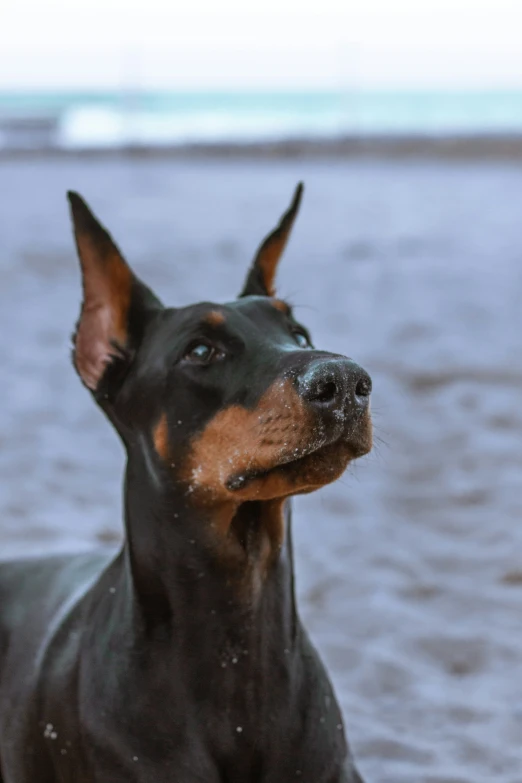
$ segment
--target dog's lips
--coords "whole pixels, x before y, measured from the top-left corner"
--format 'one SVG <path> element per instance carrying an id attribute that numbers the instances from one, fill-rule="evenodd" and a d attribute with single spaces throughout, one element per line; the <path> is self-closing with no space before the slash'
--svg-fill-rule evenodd
<path id="1" fill-rule="evenodd" d="M 276 471 L 280 471 L 286 469 L 291 469 L 329 446 L 329 444 L 325 443 L 307 451 L 303 450 L 298 456 L 294 453 L 288 455 L 269 468 L 249 470 L 235 474 L 228 479 L 226 483 L 227 489 L 234 491 L 242 489 L 255 480 L 261 479 Z"/>
<path id="2" fill-rule="evenodd" d="M 325 437 L 315 439 L 315 444 L 311 447 L 300 451 L 296 450 L 281 457 L 271 466 L 267 468 L 246 470 L 230 476 L 226 482 L 226 488 L 231 492 L 237 492 L 245 489 L 255 481 L 262 481 L 275 474 L 287 475 L 289 480 L 294 479 L 296 485 L 300 484 L 300 478 L 309 479 L 310 474 L 314 474 L 315 480 L 312 484 L 319 486 L 334 480 L 343 472 L 349 462 L 369 452 L 371 448 L 371 424 L 368 418 L 364 431 L 355 435 L 352 429 L 329 439 Z"/>

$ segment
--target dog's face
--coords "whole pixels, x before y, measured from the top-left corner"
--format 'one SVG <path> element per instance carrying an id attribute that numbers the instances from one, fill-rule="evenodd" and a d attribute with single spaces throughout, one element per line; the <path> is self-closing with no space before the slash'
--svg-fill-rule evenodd
<path id="1" fill-rule="evenodd" d="M 367 373 L 350 359 L 315 349 L 306 328 L 296 320 L 289 305 L 275 297 L 274 280 L 276 267 L 298 209 L 301 191 L 299 186 L 291 206 L 276 229 L 261 245 L 239 299 L 227 304 L 202 303 L 179 309 L 166 308 L 131 272 L 114 243 L 77 195 L 69 194 L 83 277 L 84 301 L 74 341 L 74 363 L 82 379 L 121 434 L 130 452 L 137 449 L 148 451 L 147 458 L 168 481 L 179 483 L 195 503 L 207 504 L 281 498 L 317 488 L 338 478 L 351 460 L 370 451 L 372 438 L 369 405 L 371 382 Z"/>

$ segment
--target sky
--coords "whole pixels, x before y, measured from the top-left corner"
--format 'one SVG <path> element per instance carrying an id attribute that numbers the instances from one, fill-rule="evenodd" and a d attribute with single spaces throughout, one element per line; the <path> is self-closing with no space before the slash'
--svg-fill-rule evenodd
<path id="1" fill-rule="evenodd" d="M 253 90 L 380 88 L 522 88 L 522 0 L 303 0 L 0 0 L 0 89 L 83 88 L 139 87 L 143 88 Z"/>

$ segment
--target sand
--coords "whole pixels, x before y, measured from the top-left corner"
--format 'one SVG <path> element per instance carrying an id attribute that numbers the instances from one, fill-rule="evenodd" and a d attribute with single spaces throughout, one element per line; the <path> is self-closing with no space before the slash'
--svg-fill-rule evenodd
<path id="1" fill-rule="evenodd" d="M 354 466 L 336 485 L 295 502 L 298 587 L 302 614 L 331 671 L 345 714 L 349 736 L 363 776 L 371 783 L 522 783 L 522 169 L 508 162 L 362 161 L 134 160 L 106 159 L 20 160 L 0 163 L 0 356 L 2 399 L 0 410 L 0 554 L 7 556 L 113 545 L 121 535 L 120 488 L 124 455 L 117 439 L 76 378 L 69 359 L 69 339 L 78 311 L 80 288 L 64 196 L 66 188 L 80 189 L 111 229 L 140 275 L 172 305 L 187 304 L 197 299 L 226 300 L 236 295 L 256 244 L 284 209 L 297 179 L 306 180 L 304 207 L 280 273 L 280 292 L 296 303 L 318 346 L 352 355 L 374 376 L 375 451 Z"/>

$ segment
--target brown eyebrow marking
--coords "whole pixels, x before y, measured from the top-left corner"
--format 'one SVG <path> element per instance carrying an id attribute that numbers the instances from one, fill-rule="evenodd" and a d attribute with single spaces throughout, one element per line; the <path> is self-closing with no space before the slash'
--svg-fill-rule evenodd
<path id="1" fill-rule="evenodd" d="M 278 299 L 274 299 L 270 301 L 274 308 L 286 315 L 290 315 L 291 311 L 290 305 L 288 305 L 285 301 Z"/>
<path id="2" fill-rule="evenodd" d="M 205 318 L 205 322 L 213 326 L 218 326 L 224 324 L 226 320 L 225 316 L 222 312 L 217 310 L 214 310 L 209 312 Z"/>
<path id="3" fill-rule="evenodd" d="M 153 429 L 153 441 L 155 449 L 162 460 L 167 460 L 169 456 L 168 424 L 166 414 L 163 412 L 158 422 Z"/>

